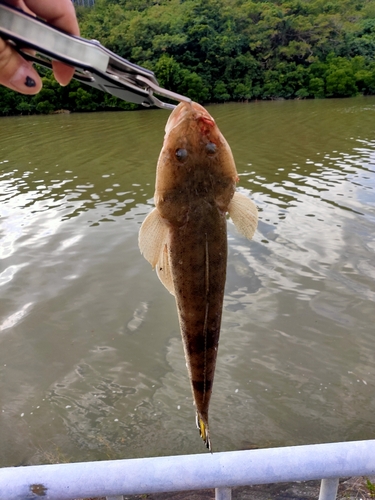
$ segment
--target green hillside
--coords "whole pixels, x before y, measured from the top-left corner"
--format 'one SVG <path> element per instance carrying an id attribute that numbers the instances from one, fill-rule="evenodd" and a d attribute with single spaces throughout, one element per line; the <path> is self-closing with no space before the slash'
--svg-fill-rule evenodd
<path id="1" fill-rule="evenodd" d="M 211 0 L 96 0 L 94 7 L 77 7 L 82 36 L 99 40 L 102 44 L 126 58 L 154 71 L 161 85 L 203 103 L 258 99 L 346 97 L 358 94 L 375 94 L 375 0 L 289 0 L 285 1 Z M 93 91 L 74 82 L 66 88 L 60 88 L 53 80 L 50 74 L 46 74 L 42 93 L 32 98 L 21 97 L 5 89 L 0 90 L 0 109 L 3 114 L 38 112 L 48 112 L 58 108 L 79 111 L 120 108 L 132 109 L 133 105 L 122 103 L 108 95 Z"/>

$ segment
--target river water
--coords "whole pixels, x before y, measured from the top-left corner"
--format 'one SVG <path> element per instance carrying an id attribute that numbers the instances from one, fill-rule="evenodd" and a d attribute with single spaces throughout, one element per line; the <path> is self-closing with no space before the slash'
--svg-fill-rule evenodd
<path id="1" fill-rule="evenodd" d="M 168 111 L 152 111 L 1 118 L 0 127 L 0 466 L 206 452 L 197 430 L 174 300 L 138 251 L 137 234 L 141 223 L 153 206 L 155 168 Z M 221 338 L 210 415 L 213 450 L 218 451 L 375 438 L 375 258 L 375 97 L 343 100 L 288 101 L 212 106 L 208 107 L 232 147 L 240 178 L 239 189 L 253 198 L 260 210 L 259 228 L 251 243 L 240 236 L 229 221 L 229 258 Z"/>

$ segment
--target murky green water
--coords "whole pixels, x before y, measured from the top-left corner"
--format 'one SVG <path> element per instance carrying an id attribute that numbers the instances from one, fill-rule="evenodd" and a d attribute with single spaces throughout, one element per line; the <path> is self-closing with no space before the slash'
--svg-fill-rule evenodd
<path id="1" fill-rule="evenodd" d="M 137 233 L 144 216 L 151 210 L 156 164 L 168 112 L 156 110 L 148 112 L 7 118 L 0 121 L 0 466 L 61 461 L 73 461 L 206 452 L 195 428 L 194 413 L 173 297 L 166 291 L 137 249 Z M 218 362 L 210 413 L 213 446 L 215 451 L 373 438 L 375 434 L 375 236 L 375 97 L 343 100 L 272 102 L 215 106 L 209 108 L 232 147 L 240 176 L 240 189 L 253 197 L 260 210 L 259 230 L 251 243 L 239 236 L 230 222 L 228 273 Z"/>

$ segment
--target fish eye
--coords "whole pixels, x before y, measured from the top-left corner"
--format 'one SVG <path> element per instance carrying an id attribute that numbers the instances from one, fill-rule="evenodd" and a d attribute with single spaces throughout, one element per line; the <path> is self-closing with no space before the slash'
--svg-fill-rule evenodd
<path id="1" fill-rule="evenodd" d="M 215 143 L 210 142 L 206 144 L 205 148 L 208 155 L 212 155 L 216 153 L 217 149 L 217 147 Z"/>
<path id="2" fill-rule="evenodd" d="M 180 148 L 176 150 L 175 154 L 177 158 L 179 161 L 183 161 L 187 158 L 188 154 L 187 150 L 183 148 Z"/>

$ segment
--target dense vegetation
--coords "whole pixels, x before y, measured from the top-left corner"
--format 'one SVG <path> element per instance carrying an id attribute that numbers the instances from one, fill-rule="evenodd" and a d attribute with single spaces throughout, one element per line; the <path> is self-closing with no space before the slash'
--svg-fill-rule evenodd
<path id="1" fill-rule="evenodd" d="M 243 101 L 253 99 L 343 97 L 359 94 L 375 94 L 375 0 L 97 0 L 93 8 L 77 7 L 82 36 L 99 40 L 109 49 L 134 62 L 153 70 L 162 86 L 186 95 L 200 102 Z M 132 109 L 134 106 L 74 82 L 62 89 L 48 72 L 44 75 L 44 87 L 41 93 L 31 98 L 18 95 L 4 88 L 0 88 L 0 113 L 5 114 L 38 112 L 43 113 L 59 109 L 86 111 L 102 109 Z"/>

